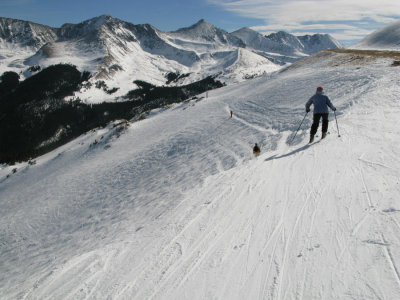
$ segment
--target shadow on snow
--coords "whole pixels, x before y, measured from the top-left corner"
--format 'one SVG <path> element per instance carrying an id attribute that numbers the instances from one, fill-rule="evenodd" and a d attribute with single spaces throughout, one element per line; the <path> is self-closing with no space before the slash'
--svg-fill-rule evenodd
<path id="1" fill-rule="evenodd" d="M 294 150 L 288 153 L 281 155 L 277 156 L 276 154 L 269 157 L 265 159 L 266 162 L 291 156 L 295 154 L 303 151 L 309 148 L 312 144 L 306 144 L 307 145 L 301 146 L 301 147 Z M 317 141 L 313 143 L 314 144 L 318 143 L 321 141 Z"/>

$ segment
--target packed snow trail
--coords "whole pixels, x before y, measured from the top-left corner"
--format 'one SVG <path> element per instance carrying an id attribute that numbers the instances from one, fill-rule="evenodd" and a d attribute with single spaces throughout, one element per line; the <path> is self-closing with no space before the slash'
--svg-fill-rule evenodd
<path id="1" fill-rule="evenodd" d="M 154 113 L 146 120 L 133 123 L 119 139 L 107 138 L 108 128 L 90 133 L 50 154 L 39 158 L 34 166 L 19 165 L 17 172 L 6 178 L 12 167 L 1 169 L 0 198 L 0 297 L 8 299 L 338 299 L 400 299 L 400 207 L 398 203 L 400 171 L 398 122 L 400 85 L 397 68 L 390 67 L 390 60 L 381 60 L 366 64 L 348 64 L 346 55 L 331 54 L 311 58 L 269 78 L 262 78 L 210 92 L 208 98 L 179 105 Z M 323 140 L 307 145 L 311 117 L 307 118 L 292 145 L 287 145 L 304 115 L 304 104 L 319 85 L 323 86 L 337 109 L 341 138 L 337 137 L 333 115 L 330 116 L 330 134 Z M 255 141 L 262 145 L 262 155 L 254 157 L 251 149 Z M 229 110 L 235 112 L 231 120 Z"/>

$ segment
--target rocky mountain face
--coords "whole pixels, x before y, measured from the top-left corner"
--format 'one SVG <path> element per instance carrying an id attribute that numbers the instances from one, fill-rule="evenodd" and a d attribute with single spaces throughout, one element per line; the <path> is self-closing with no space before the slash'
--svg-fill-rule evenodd
<path id="1" fill-rule="evenodd" d="M 331 36 L 327 34 L 319 34 L 300 36 L 296 36 L 282 31 L 265 36 L 255 31 L 248 28 L 243 28 L 235 32 L 231 33 L 244 41 L 247 47 L 253 49 L 258 53 L 266 57 L 275 63 L 281 65 L 288 63 L 291 63 L 304 57 L 315 53 L 325 49 L 335 49 L 344 47 L 340 43 Z"/>
<path id="2" fill-rule="evenodd" d="M 334 49 L 343 47 L 340 43 L 331 36 L 327 34 L 319 34 L 300 36 L 296 36 L 282 31 L 265 36 L 248 28 L 244 28 L 232 33 L 246 42 L 246 45 L 255 49 L 267 52 L 277 52 L 281 54 L 299 56 L 309 55 L 325 49 Z"/>
<path id="3" fill-rule="evenodd" d="M 342 48 L 342 45 L 336 40 L 331 36 L 327 34 L 313 34 L 315 35 L 311 35 L 299 36 L 298 38 L 301 42 L 303 46 L 303 48 L 301 48 L 302 52 L 309 54 L 312 54 L 320 51 L 326 49 L 331 49 Z"/>
<path id="4" fill-rule="evenodd" d="M 99 94 L 92 89 L 82 90 L 78 97 L 91 101 L 111 101 L 131 90 L 134 80 L 142 80 L 159 86 L 167 83 L 172 85 L 187 84 L 200 80 L 208 76 L 213 76 L 226 83 L 236 82 L 278 70 L 281 65 L 292 62 L 322 49 L 340 47 L 340 44 L 327 35 L 321 35 L 298 37 L 282 32 L 265 36 L 247 28 L 231 33 L 222 30 L 203 20 L 189 27 L 172 32 L 163 32 L 148 24 L 137 25 L 117 19 L 107 15 L 103 15 L 77 24 L 65 24 L 60 28 L 54 28 L 29 22 L 4 18 L 0 18 L 0 72 L 13 71 L 20 73 L 23 78 L 31 76 L 33 66 L 44 68 L 59 63 L 69 63 L 75 65 L 82 71 L 86 70 L 93 74 L 92 81 L 103 80 L 109 86 L 119 90 L 112 96 Z M 176 80 L 171 81 L 166 78 L 174 74 Z"/>
<path id="5" fill-rule="evenodd" d="M 231 33 L 235 36 L 241 39 L 247 46 L 256 50 L 274 52 L 284 54 L 289 54 L 294 51 L 291 51 L 290 45 L 276 41 L 261 34 L 249 28 L 243 28 Z"/>
<path id="6" fill-rule="evenodd" d="M 58 39 L 57 30 L 53 28 L 46 26 L 30 22 L 6 18 L 0 18 L 0 42 L 3 47 L 7 44 L 12 44 L 17 45 L 21 47 L 31 47 L 35 49 L 38 49 L 45 44 L 49 42 L 53 42 Z"/>

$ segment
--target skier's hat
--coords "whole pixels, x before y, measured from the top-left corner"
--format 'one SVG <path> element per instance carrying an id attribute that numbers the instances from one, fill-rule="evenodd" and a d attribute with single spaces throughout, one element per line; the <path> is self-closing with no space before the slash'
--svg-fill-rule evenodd
<path id="1" fill-rule="evenodd" d="M 317 91 L 321 92 L 322 90 L 323 92 L 323 88 L 320 86 L 321 87 L 317 87 Z"/>

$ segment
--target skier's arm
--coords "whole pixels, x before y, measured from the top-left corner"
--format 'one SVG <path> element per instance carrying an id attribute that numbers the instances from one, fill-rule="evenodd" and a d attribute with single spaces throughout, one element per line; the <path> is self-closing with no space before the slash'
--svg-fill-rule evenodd
<path id="1" fill-rule="evenodd" d="M 327 101 L 328 102 L 326 102 L 329 107 L 334 111 L 336 111 L 336 107 L 333 105 L 328 97 L 326 97 Z"/>
<path id="2" fill-rule="evenodd" d="M 311 111 L 310 110 L 310 107 L 313 102 L 312 98 L 313 100 L 312 96 L 307 102 L 305 105 L 306 111 L 307 112 Z"/>

